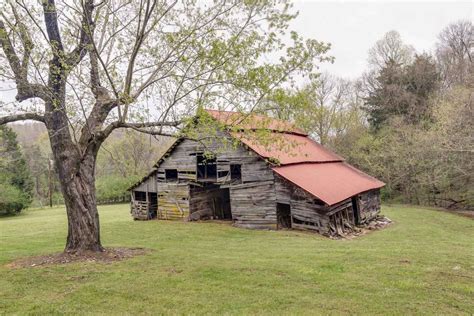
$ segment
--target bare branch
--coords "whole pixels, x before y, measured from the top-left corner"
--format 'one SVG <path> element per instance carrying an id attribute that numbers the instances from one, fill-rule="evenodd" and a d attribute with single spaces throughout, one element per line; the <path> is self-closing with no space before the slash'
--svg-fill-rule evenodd
<path id="1" fill-rule="evenodd" d="M 79 42 L 77 46 L 73 51 L 68 54 L 67 58 L 67 62 L 69 66 L 73 67 L 78 64 L 87 53 L 87 45 L 93 40 L 93 36 L 94 24 L 92 20 L 93 8 L 94 10 L 93 0 L 89 0 L 81 6 L 83 9 L 82 18 L 80 36 Z"/>
<path id="2" fill-rule="evenodd" d="M 11 68 L 15 76 L 16 87 L 18 92 L 16 98 L 20 102 L 34 97 L 38 97 L 44 100 L 47 100 L 47 90 L 43 85 L 37 84 L 29 84 L 27 78 L 27 71 L 26 67 L 28 63 L 27 62 L 21 63 L 19 58 L 10 39 L 6 28 L 3 21 L 0 19 L 0 43 Z M 30 48 L 25 46 L 25 56 L 29 59 Z M 25 44 L 29 46 L 27 35 L 21 35 L 26 37 L 24 38 Z"/>
<path id="3" fill-rule="evenodd" d="M 183 123 L 180 121 L 167 121 L 155 122 L 133 123 L 128 123 L 117 121 L 112 123 L 103 130 L 98 136 L 99 139 L 105 139 L 111 134 L 113 130 L 120 128 L 124 128 L 139 129 L 143 132 L 145 132 L 140 129 L 152 127 L 176 127 Z M 167 135 L 160 131 L 159 135 Z M 151 131 L 147 131 L 147 133 L 151 133 Z"/>
<path id="4" fill-rule="evenodd" d="M 12 122 L 28 120 L 33 120 L 41 122 L 45 123 L 44 122 L 44 117 L 36 113 L 22 113 L 24 114 L 19 114 L 6 116 L 4 117 L 0 117 L 0 125 L 3 125 Z"/>

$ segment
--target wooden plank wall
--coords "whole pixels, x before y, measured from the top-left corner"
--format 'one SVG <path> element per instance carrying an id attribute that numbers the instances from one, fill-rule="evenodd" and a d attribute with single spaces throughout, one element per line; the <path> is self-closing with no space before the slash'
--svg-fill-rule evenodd
<path id="1" fill-rule="evenodd" d="M 189 219 L 194 220 L 211 219 L 214 213 L 214 209 L 213 200 L 220 194 L 218 186 L 212 186 L 212 185 L 204 187 L 190 185 L 189 214 L 190 212 Z"/>
<path id="2" fill-rule="evenodd" d="M 184 219 L 188 217 L 189 213 L 189 185 L 186 183 L 172 183 L 158 182 L 158 204 L 157 219 Z"/>
<path id="3" fill-rule="evenodd" d="M 327 214 L 329 217 L 329 234 L 333 236 L 343 236 L 353 231 L 355 224 L 355 218 L 353 206 L 351 197 L 334 205 L 328 208 Z"/>
<path id="4" fill-rule="evenodd" d="M 178 180 L 185 181 L 196 181 L 197 177 L 196 168 L 196 153 L 199 149 L 198 142 L 186 139 L 180 142 L 167 157 L 164 157 L 164 161 L 159 165 L 157 172 L 157 182 L 165 182 L 165 169 L 177 169 L 178 173 Z"/>
<path id="5" fill-rule="evenodd" d="M 360 223 L 365 223 L 371 220 L 377 216 L 380 212 L 381 206 L 380 208 L 381 203 L 380 198 L 380 189 L 368 191 L 360 194 L 358 200 L 360 216 Z"/>
<path id="6" fill-rule="evenodd" d="M 157 191 L 157 181 L 156 174 L 152 174 L 148 179 L 144 181 L 139 185 L 132 190 L 134 191 L 149 192 L 156 193 Z"/>
<path id="7" fill-rule="evenodd" d="M 166 199 L 166 203 L 159 203 L 159 212 L 167 207 L 174 207 L 170 197 L 170 187 L 184 183 L 197 184 L 196 171 L 196 153 L 210 151 L 216 154 L 218 176 L 214 183 L 230 189 L 231 209 L 236 226 L 243 226 L 251 228 L 276 227 L 276 207 L 273 172 L 264 161 L 258 155 L 242 146 L 233 146 L 226 133 L 221 133 L 218 138 L 204 145 L 198 142 L 190 140 L 183 140 L 158 167 L 157 176 L 159 195 L 159 199 Z M 199 193 L 205 194 L 197 190 L 188 196 L 188 210 L 192 213 L 202 207 L 206 208 L 206 202 Z M 241 181 L 231 182 L 230 175 L 230 164 L 241 164 Z M 178 182 L 174 183 L 166 183 L 165 174 L 165 169 L 178 169 Z M 161 184 L 167 184 L 166 192 L 162 192 Z"/>
<path id="8" fill-rule="evenodd" d="M 260 182 L 249 182 L 231 186 L 230 189 L 231 207 L 233 218 L 235 221 L 235 226 L 250 228 L 260 228 L 276 229 L 277 222 L 276 219 L 276 204 L 274 182 L 272 181 L 268 181 Z"/>
<path id="9" fill-rule="evenodd" d="M 276 195 L 276 202 L 281 203 L 290 204 L 292 219 L 292 228 L 316 231 L 321 234 L 329 234 L 329 218 L 327 214 L 328 208 L 325 204 L 281 177 L 276 175 L 275 187 Z"/>

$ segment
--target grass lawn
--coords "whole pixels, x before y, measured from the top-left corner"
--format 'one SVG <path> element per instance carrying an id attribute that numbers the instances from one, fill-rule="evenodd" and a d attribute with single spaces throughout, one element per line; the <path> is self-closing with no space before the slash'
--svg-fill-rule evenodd
<path id="1" fill-rule="evenodd" d="M 65 265 L 15 269 L 7 268 L 6 264 L 17 258 L 62 251 L 67 229 L 65 210 L 61 208 L 28 211 L 18 216 L 0 218 L 0 314 L 52 314 L 75 313 L 110 314 L 380 314 L 474 314 L 474 220 L 443 212 L 401 206 L 383 207 L 383 213 L 396 222 L 385 229 L 351 240 L 330 240 L 317 235 L 292 231 L 256 231 L 241 229 L 218 223 L 189 223 L 160 221 L 134 222 L 129 215 L 128 205 L 100 206 L 103 245 L 108 246 L 148 247 L 154 250 L 148 254 L 112 264 L 98 263 L 76 263 Z"/>

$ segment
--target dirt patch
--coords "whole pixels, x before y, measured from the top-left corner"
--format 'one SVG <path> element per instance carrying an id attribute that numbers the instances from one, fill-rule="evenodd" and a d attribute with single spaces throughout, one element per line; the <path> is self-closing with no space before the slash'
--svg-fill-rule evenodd
<path id="1" fill-rule="evenodd" d="M 150 249 L 140 248 L 105 248 L 103 252 L 91 252 L 87 251 L 79 254 L 62 253 L 22 258 L 5 265 L 10 268 L 21 268 L 56 265 L 80 262 L 90 262 L 111 263 L 122 260 L 149 253 Z"/>

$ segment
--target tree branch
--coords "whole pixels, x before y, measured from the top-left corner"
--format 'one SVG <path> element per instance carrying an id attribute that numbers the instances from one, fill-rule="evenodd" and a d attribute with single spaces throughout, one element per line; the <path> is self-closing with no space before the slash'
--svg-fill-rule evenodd
<path id="1" fill-rule="evenodd" d="M 3 21 L 0 19 L 0 43 L 11 68 L 14 73 L 17 91 L 16 99 L 21 102 L 30 98 L 38 97 L 46 101 L 48 94 L 45 86 L 38 84 L 28 84 L 27 71 L 26 67 L 28 63 L 26 61 L 22 64 L 8 35 L 8 33 Z M 29 58 L 30 48 L 27 38 L 22 38 L 27 42 L 24 42 L 25 48 L 25 54 L 24 58 Z M 23 34 L 22 37 L 27 35 Z"/>
<path id="2" fill-rule="evenodd" d="M 0 125 L 3 125 L 11 122 L 27 120 L 33 120 L 41 122 L 45 123 L 44 122 L 44 117 L 36 113 L 25 113 L 23 114 L 19 114 L 6 116 L 4 117 L 0 117 Z"/>
<path id="3" fill-rule="evenodd" d="M 180 125 L 183 121 L 169 121 L 155 122 L 133 123 L 128 123 L 116 121 L 109 125 L 102 131 L 98 135 L 98 139 L 104 140 L 116 129 L 120 128 L 124 128 L 139 129 L 151 127 L 176 127 Z M 140 130 L 142 133 L 146 131 Z"/>
<path id="4" fill-rule="evenodd" d="M 87 52 L 87 45 L 93 40 L 94 28 L 94 23 L 92 19 L 92 15 L 94 7 L 93 0 L 88 0 L 86 4 L 81 2 L 83 11 L 82 18 L 79 42 L 76 47 L 68 54 L 67 59 L 67 64 L 71 67 L 76 66 L 83 58 Z"/>
<path id="5" fill-rule="evenodd" d="M 56 7 L 54 0 L 44 0 L 43 5 L 44 16 L 46 27 L 47 33 L 51 44 L 54 56 L 58 56 L 61 51 L 61 54 L 64 50 L 60 33 L 58 23 L 58 19 Z"/>

